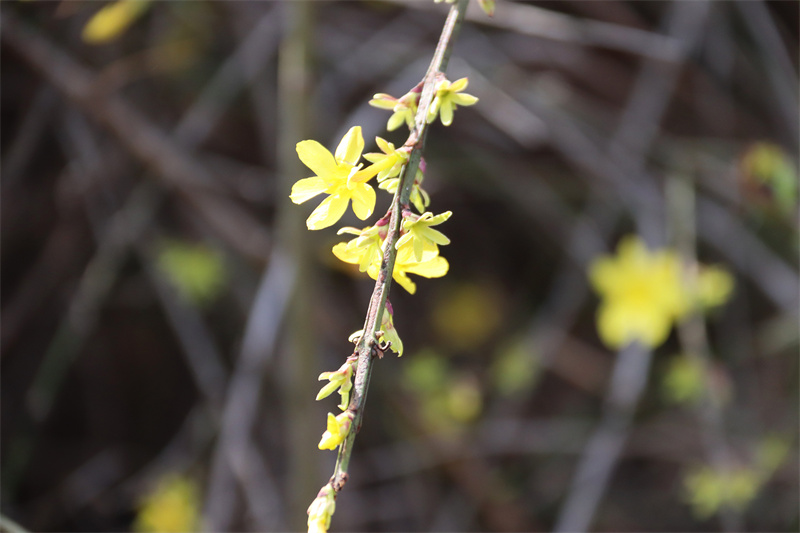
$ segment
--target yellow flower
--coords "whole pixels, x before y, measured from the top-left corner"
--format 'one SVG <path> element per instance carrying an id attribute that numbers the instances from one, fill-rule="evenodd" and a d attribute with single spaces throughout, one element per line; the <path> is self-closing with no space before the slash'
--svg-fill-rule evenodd
<path id="1" fill-rule="evenodd" d="M 618 349 L 636 340 L 649 347 L 656 347 L 665 341 L 673 322 L 691 309 L 692 297 L 683 283 L 681 262 L 675 253 L 667 251 L 650 252 L 641 240 L 635 237 L 627 237 L 619 244 L 617 257 L 601 257 L 590 264 L 589 275 L 592 284 L 602 298 L 597 317 L 599 337 L 611 348 Z"/>
<path id="2" fill-rule="evenodd" d="M 467 106 L 471 106 L 478 102 L 478 98 L 472 95 L 461 93 L 468 85 L 468 78 L 462 78 L 452 83 L 447 80 L 440 81 L 436 86 L 437 91 L 431 106 L 428 111 L 427 120 L 429 124 L 435 120 L 438 113 L 441 117 L 441 121 L 443 125 L 448 126 L 452 123 L 453 115 L 456 105 Z"/>
<path id="3" fill-rule="evenodd" d="M 424 179 L 425 159 L 421 158 L 417 172 L 411 190 L 409 199 L 416 208 L 419 213 L 423 213 L 430 203 L 430 198 L 427 192 L 421 186 Z M 384 189 L 392 195 L 396 193 L 400 180 L 398 176 L 394 178 L 390 178 L 380 181 L 379 188 Z"/>
<path id="4" fill-rule="evenodd" d="M 352 387 L 352 378 L 355 366 L 355 362 L 345 362 L 336 372 L 323 372 L 318 378 L 318 380 L 329 380 L 329 383 L 321 389 L 316 398 L 317 401 L 325 398 L 330 395 L 333 391 L 338 389 L 342 399 L 339 408 L 345 410 L 349 402 L 349 394 Z"/>
<path id="5" fill-rule="evenodd" d="M 92 44 L 102 44 L 110 41 L 118 37 L 132 24 L 145 13 L 150 4 L 150 0 L 119 0 L 102 7 L 87 23 L 82 32 L 82 39 L 86 42 Z"/>
<path id="6" fill-rule="evenodd" d="M 416 285 L 408 276 L 408 274 L 414 274 L 429 278 L 436 278 L 444 276 L 449 271 L 449 264 L 446 259 L 438 255 L 438 251 L 424 251 L 422 256 L 421 261 L 416 261 L 411 246 L 406 246 L 398 250 L 393 271 L 393 279 L 409 292 L 410 294 L 414 294 L 416 290 Z M 367 272 L 373 279 L 377 279 L 380 265 L 374 263 L 368 268 Z"/>
<path id="7" fill-rule="evenodd" d="M 387 299 L 382 317 L 381 324 L 380 336 L 378 340 L 383 343 L 388 342 L 391 350 L 398 354 L 398 357 L 403 355 L 403 343 L 398 334 L 393 322 L 393 307 Z M 361 329 L 351 334 L 348 339 L 351 342 L 358 344 L 365 330 Z"/>
<path id="8" fill-rule="evenodd" d="M 353 126 L 338 145 L 334 156 L 317 141 L 305 140 L 297 143 L 296 147 L 299 159 L 317 175 L 299 180 L 294 184 L 290 198 L 295 204 L 300 204 L 322 193 L 329 195 L 312 213 L 307 220 L 307 227 L 312 230 L 326 228 L 337 222 L 346 211 L 348 203 L 352 200 L 353 211 L 362 221 L 372 214 L 376 199 L 375 190 L 366 182 L 381 170 L 370 167 L 361 171 L 362 164 L 358 162 L 364 147 L 364 143 L 360 126 Z"/>
<path id="9" fill-rule="evenodd" d="M 192 481 L 182 476 L 169 475 L 162 479 L 154 491 L 144 498 L 133 526 L 134 531 L 149 533 L 191 532 L 199 530 L 199 495 L 196 487 Z"/>
<path id="10" fill-rule="evenodd" d="M 331 518 L 335 511 L 335 492 L 329 483 L 320 490 L 317 496 L 308 508 L 307 513 L 309 516 L 307 523 L 308 527 L 308 533 L 326 533 L 330 526 Z"/>
<path id="11" fill-rule="evenodd" d="M 403 246 L 408 245 L 412 247 L 416 261 L 422 261 L 423 250 L 428 250 L 438 252 L 438 245 L 446 245 L 450 243 L 450 239 L 437 230 L 431 229 L 431 226 L 439 225 L 449 219 L 452 214 L 451 210 L 435 216 L 431 212 L 426 212 L 421 216 L 418 217 L 410 213 L 403 221 L 403 228 L 406 233 L 396 242 L 396 247 L 399 251 Z"/>
<path id="12" fill-rule="evenodd" d="M 334 246 L 332 251 L 336 257 L 345 262 L 355 264 L 359 264 L 359 270 L 364 273 L 371 263 L 375 261 L 380 262 L 382 255 L 382 250 L 381 246 L 386 234 L 385 223 L 380 225 L 380 221 L 375 225 L 359 231 L 356 228 L 346 227 L 341 228 L 336 234 L 348 233 L 358 235 L 358 237 L 345 243 L 339 243 Z"/>
<path id="13" fill-rule="evenodd" d="M 327 423 L 327 428 L 323 435 L 317 447 L 321 450 L 333 450 L 343 442 L 349 433 L 353 418 L 352 413 L 346 411 L 337 416 L 328 412 Z"/>
<path id="14" fill-rule="evenodd" d="M 399 99 L 384 93 L 379 93 L 374 95 L 373 99 L 369 101 L 370 105 L 378 108 L 392 110 L 393 112 L 388 121 L 387 126 L 388 131 L 393 131 L 400 127 L 404 122 L 411 131 L 415 126 L 415 116 L 417 112 L 417 102 L 419 98 L 419 92 L 416 88 Z"/>
<path id="15" fill-rule="evenodd" d="M 378 170 L 377 179 L 380 182 L 386 179 L 398 176 L 402 168 L 408 160 L 409 154 L 407 150 L 396 150 L 393 144 L 385 140 L 380 137 L 376 137 L 376 142 L 383 153 L 370 153 L 364 154 L 364 158 L 374 164 L 373 168 Z"/>

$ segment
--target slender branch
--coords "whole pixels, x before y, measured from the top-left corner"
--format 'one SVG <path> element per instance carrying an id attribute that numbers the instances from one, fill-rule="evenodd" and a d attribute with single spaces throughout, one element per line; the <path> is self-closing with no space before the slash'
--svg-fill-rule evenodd
<path id="1" fill-rule="evenodd" d="M 340 447 L 331 484 L 337 495 L 347 481 L 349 463 L 356 435 L 360 425 L 372 370 L 372 360 L 379 352 L 376 332 L 380 325 L 391 284 L 396 255 L 395 243 L 399 240 L 403 206 L 408 204 L 410 193 L 418 168 L 428 131 L 427 113 L 435 94 L 435 87 L 446 69 L 454 43 L 454 39 L 463 21 L 468 0 L 459 0 L 450 10 L 432 60 L 423 81 L 423 88 L 415 121 L 415 127 L 405 145 L 411 148 L 409 159 L 400 176 L 400 184 L 393 198 L 388 232 L 385 242 L 383 259 L 369 303 L 364 328 L 364 333 L 356 348 L 358 358 L 353 390 L 348 410 L 353 414 L 354 430 L 350 432 Z"/>

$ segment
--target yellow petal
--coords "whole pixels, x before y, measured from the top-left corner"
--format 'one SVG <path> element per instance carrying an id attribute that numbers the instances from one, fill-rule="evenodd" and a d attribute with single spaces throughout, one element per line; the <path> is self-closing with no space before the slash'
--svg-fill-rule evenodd
<path id="1" fill-rule="evenodd" d="M 293 186 L 290 198 L 295 204 L 300 204 L 324 192 L 327 188 L 327 183 L 322 179 L 318 177 L 312 177 L 297 181 Z"/>
<path id="2" fill-rule="evenodd" d="M 296 150 L 301 161 L 308 167 L 318 176 L 323 177 L 335 173 L 337 169 L 337 165 L 332 154 L 326 148 L 316 141 L 312 140 L 305 140 L 297 143 Z"/>
<path id="3" fill-rule="evenodd" d="M 359 219 L 364 220 L 368 218 L 373 212 L 376 200 L 376 195 L 374 190 L 369 184 L 357 184 L 352 191 L 352 199 L 353 211 Z"/>
<path id="4" fill-rule="evenodd" d="M 337 148 L 335 154 L 335 158 L 338 163 L 344 163 L 353 166 L 357 164 L 364 147 L 364 142 L 360 126 L 353 126 L 343 138 Z"/>
<path id="5" fill-rule="evenodd" d="M 459 92 L 467 88 L 468 84 L 468 78 L 464 77 L 451 83 L 448 90 L 455 92 Z"/>
<path id="6" fill-rule="evenodd" d="M 421 263 L 415 263 L 405 266 L 404 270 L 407 272 L 419 275 L 428 278 L 435 278 L 444 276 L 449 271 L 449 264 L 446 259 L 440 256 L 437 256 L 432 259 Z"/>
<path id="7" fill-rule="evenodd" d="M 451 98 L 443 99 L 440 109 L 440 115 L 441 121 L 443 125 L 448 126 L 452 124 L 454 107 Z"/>
<path id="8" fill-rule="evenodd" d="M 461 93 L 462 94 L 452 94 L 451 97 L 452 103 L 463 106 L 469 106 L 473 105 L 479 101 L 479 99 L 473 95 Z"/>
<path id="9" fill-rule="evenodd" d="M 312 213 L 307 220 L 307 227 L 311 230 L 319 230 L 331 226 L 339 220 L 346 210 L 348 202 L 348 198 L 337 195 L 331 195 L 326 198 Z"/>
<path id="10" fill-rule="evenodd" d="M 360 261 L 358 252 L 357 254 L 354 250 L 348 248 L 346 243 L 338 243 L 333 247 L 332 251 L 335 256 L 342 261 L 348 263 L 352 264 L 356 264 Z"/>
<path id="11" fill-rule="evenodd" d="M 396 269 L 393 275 L 393 279 L 411 294 L 415 294 L 416 290 L 416 284 L 404 273 Z"/>

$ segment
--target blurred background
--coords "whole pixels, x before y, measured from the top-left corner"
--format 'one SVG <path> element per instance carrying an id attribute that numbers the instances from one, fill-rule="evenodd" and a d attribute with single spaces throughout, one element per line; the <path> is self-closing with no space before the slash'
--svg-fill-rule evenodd
<path id="1" fill-rule="evenodd" d="M 798 2 L 653 2 L 611 1 L 499 2 L 493 19 L 471 5 L 447 73 L 451 81 L 466 76 L 479 104 L 457 110 L 452 126 L 433 125 L 426 148 L 426 184 L 433 213 L 454 212 L 440 228 L 453 242 L 440 251 L 452 266 L 444 279 L 420 280 L 414 296 L 394 285 L 390 297 L 406 353 L 377 360 L 347 485 L 337 501 L 333 531 L 798 531 L 798 260 L 797 145 Z M 66 1 L 2 2 L 2 420 L 2 528 L 41 531 L 303 531 L 306 508 L 332 473 L 335 454 L 316 447 L 337 397 L 315 402 L 319 373 L 336 369 L 353 350 L 347 336 L 361 328 L 373 281 L 334 258 L 335 228 L 309 233 L 304 222 L 317 201 L 297 206 L 288 201 L 292 183 L 311 174 L 296 158 L 295 142 L 313 138 L 333 150 L 349 127 L 360 124 L 370 152 L 376 135 L 402 145 L 404 132 L 386 133 L 387 112 L 366 105 L 374 93 L 404 94 L 423 78 L 448 9 L 431 1 L 263 2 L 108 2 Z M 659 346 L 619 352 L 605 346 L 595 323 L 599 303 L 586 271 L 626 235 L 730 272 L 735 287 L 722 305 L 681 325 Z M 377 217 L 389 205 L 389 196 L 378 190 Z M 349 212 L 339 225 L 364 226 Z"/>

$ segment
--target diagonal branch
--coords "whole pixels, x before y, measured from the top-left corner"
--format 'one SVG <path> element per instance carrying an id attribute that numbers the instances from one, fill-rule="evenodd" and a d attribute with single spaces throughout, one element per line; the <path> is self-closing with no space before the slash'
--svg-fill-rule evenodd
<path id="1" fill-rule="evenodd" d="M 427 113 L 435 94 L 435 87 L 446 69 L 454 43 L 454 38 L 463 22 L 468 0 L 459 0 L 450 10 L 432 60 L 423 81 L 423 88 L 415 121 L 415 127 L 406 143 L 411 149 L 408 162 L 401 173 L 399 186 L 392 201 L 391 214 L 383 259 L 369 303 L 363 335 L 356 348 L 358 359 L 351 400 L 347 410 L 353 413 L 355 430 L 350 432 L 340 447 L 334 472 L 330 482 L 337 494 L 346 482 L 349 463 L 357 431 L 360 426 L 374 358 L 379 352 L 376 332 L 380 325 L 391 284 L 396 255 L 395 245 L 400 236 L 402 206 L 408 204 L 411 188 L 418 168 L 428 131 Z"/>

